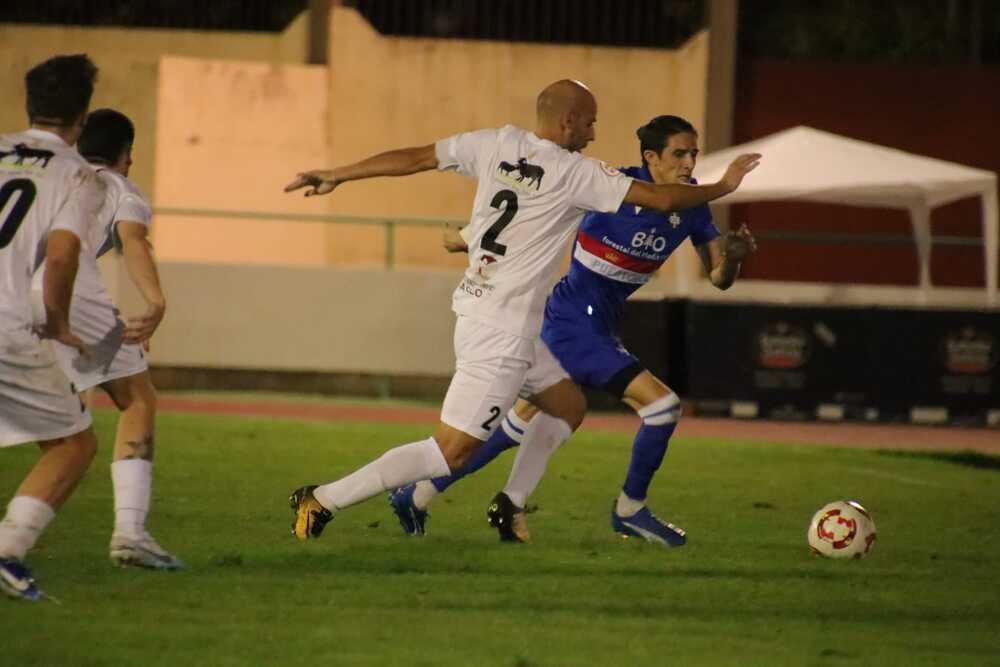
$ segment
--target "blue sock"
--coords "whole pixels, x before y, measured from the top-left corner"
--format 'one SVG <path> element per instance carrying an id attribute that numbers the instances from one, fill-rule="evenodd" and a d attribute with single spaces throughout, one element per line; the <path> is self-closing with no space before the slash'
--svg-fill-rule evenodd
<path id="1" fill-rule="evenodd" d="M 500 428 L 496 428 L 490 438 L 475 450 L 462 469 L 447 476 L 438 477 L 431 480 L 438 492 L 444 492 L 451 484 L 476 471 L 488 464 L 504 451 L 519 445 L 525 428 L 527 424 L 517 416 L 512 409 L 506 417 Z"/>
<path id="2" fill-rule="evenodd" d="M 648 489 L 656 472 L 659 468 L 667 450 L 670 438 L 676 427 L 680 411 L 680 404 L 675 394 L 670 394 L 640 410 L 639 415 L 642 419 L 642 424 L 633 442 L 632 456 L 629 466 L 623 490 L 628 497 L 634 500 L 644 500 L 647 496 Z"/>

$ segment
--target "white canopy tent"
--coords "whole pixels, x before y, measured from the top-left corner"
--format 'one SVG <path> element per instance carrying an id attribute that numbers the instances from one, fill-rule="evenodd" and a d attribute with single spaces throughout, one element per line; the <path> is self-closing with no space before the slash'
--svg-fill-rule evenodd
<path id="1" fill-rule="evenodd" d="M 739 154 L 756 151 L 764 156 L 760 166 L 746 178 L 739 190 L 717 201 L 721 205 L 770 200 L 797 200 L 909 210 L 920 264 L 920 289 L 925 299 L 930 287 L 931 209 L 970 196 L 981 197 L 987 304 L 996 305 L 998 225 L 997 177 L 995 173 L 861 141 L 803 126 L 798 126 L 743 144 L 712 153 L 699 159 L 696 174 L 700 182 L 713 182 L 721 177 L 729 163 Z"/>

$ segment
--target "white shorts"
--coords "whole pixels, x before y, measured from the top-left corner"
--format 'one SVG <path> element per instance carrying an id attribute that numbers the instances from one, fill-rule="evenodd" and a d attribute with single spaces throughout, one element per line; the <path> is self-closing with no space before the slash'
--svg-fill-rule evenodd
<path id="1" fill-rule="evenodd" d="M 60 369 L 50 345 L 42 343 L 28 331 L 13 333 L 0 333 L 0 447 L 61 438 L 81 432 L 91 425 L 91 416 L 83 403 L 73 390 L 70 381 Z"/>
<path id="2" fill-rule="evenodd" d="M 533 396 L 568 376 L 538 337 L 533 341 L 497 329 L 492 326 L 460 315 L 455 326 L 454 343 L 456 358 L 456 371 L 449 386 L 441 412 L 441 422 L 482 440 L 487 440 L 519 395 Z"/>
<path id="3" fill-rule="evenodd" d="M 147 370 L 148 365 L 140 345 L 123 343 L 125 327 L 118 310 L 110 300 L 90 299 L 76 295 L 73 299 L 70 318 L 70 329 L 90 347 L 91 357 L 84 357 L 74 348 L 57 343 L 54 347 L 60 366 L 78 391 L 83 391 L 115 379 L 139 374 Z"/>

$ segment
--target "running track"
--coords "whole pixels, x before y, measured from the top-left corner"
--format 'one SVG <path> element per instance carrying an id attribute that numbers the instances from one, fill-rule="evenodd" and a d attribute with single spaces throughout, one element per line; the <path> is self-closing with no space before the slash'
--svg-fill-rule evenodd
<path id="1" fill-rule="evenodd" d="M 793 445 L 831 445 L 860 448 L 929 450 L 971 450 L 1000 456 L 1000 429 L 941 427 L 852 423 L 791 422 L 693 417 L 683 417 L 676 433 L 683 437 L 727 438 L 732 440 L 778 442 Z M 383 422 L 435 425 L 439 414 L 436 408 L 345 403 L 338 401 L 297 401 L 293 399 L 231 399 L 215 395 L 209 396 L 160 394 L 158 404 L 160 412 L 204 413 L 254 417 L 270 417 L 325 421 Z M 638 424 L 636 416 L 601 413 L 587 415 L 582 428 L 588 430 L 633 434 Z M 96 407 L 113 407 L 108 399 L 100 393 Z"/>

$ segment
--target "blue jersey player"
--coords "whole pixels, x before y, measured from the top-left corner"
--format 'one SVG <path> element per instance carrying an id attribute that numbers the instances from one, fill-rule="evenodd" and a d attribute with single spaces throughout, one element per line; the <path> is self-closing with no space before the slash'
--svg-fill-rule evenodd
<path id="1" fill-rule="evenodd" d="M 635 409 L 642 422 L 633 444 L 632 457 L 623 487 L 611 513 L 611 523 L 615 532 L 670 546 L 684 545 L 684 531 L 655 517 L 645 505 L 648 487 L 661 463 L 681 412 L 679 397 L 626 350 L 616 335 L 626 299 L 650 279 L 682 241 L 690 237 L 715 287 L 726 289 L 734 283 L 744 258 L 755 250 L 755 241 L 745 226 L 722 237 L 706 205 L 667 214 L 624 203 L 616 213 L 589 213 L 580 224 L 569 272 L 554 288 L 547 302 L 541 338 L 575 383 L 605 390 Z M 508 484 L 492 501 L 487 515 L 505 541 L 526 541 L 529 537 L 523 510 L 528 496 L 536 487 L 556 446 L 532 440 L 532 420 L 539 408 L 521 399 L 507 415 L 502 425 L 458 473 L 400 488 L 389 499 L 405 533 L 423 534 L 430 500 L 457 480 L 487 464 L 505 450 L 521 443 Z M 676 116 L 658 116 L 637 131 L 644 164 L 622 170 L 635 179 L 658 183 L 690 183 L 698 152 L 698 135 L 690 123 Z M 445 243 L 450 251 L 464 250 L 462 240 L 455 234 Z"/>

